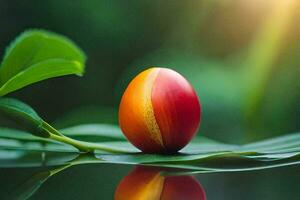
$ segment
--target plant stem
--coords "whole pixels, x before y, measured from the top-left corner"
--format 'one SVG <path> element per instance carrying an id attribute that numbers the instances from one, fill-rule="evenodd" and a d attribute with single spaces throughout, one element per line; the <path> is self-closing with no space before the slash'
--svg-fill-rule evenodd
<path id="1" fill-rule="evenodd" d="M 51 133 L 50 134 L 50 139 L 71 145 L 75 147 L 79 150 L 85 152 L 91 152 L 94 150 L 89 148 L 87 146 L 82 143 L 84 142 L 79 141 L 63 136 L 59 136 L 55 134 Z"/>
<path id="2" fill-rule="evenodd" d="M 126 152 L 115 148 L 106 146 L 101 144 L 94 143 L 81 141 L 70 138 L 64 135 L 47 123 L 48 122 L 43 121 L 43 126 L 42 124 L 43 129 L 47 131 L 48 132 L 50 136 L 49 138 L 54 140 L 60 142 L 71 145 L 79 150 L 79 151 L 84 152 L 94 152 L 95 150 L 99 150 L 112 153 L 122 153 Z"/>
<path id="3" fill-rule="evenodd" d="M 43 129 L 47 130 L 47 132 L 60 136 L 65 136 L 59 132 L 59 131 L 54 128 L 49 124 L 47 122 L 43 121 L 42 124 Z"/>

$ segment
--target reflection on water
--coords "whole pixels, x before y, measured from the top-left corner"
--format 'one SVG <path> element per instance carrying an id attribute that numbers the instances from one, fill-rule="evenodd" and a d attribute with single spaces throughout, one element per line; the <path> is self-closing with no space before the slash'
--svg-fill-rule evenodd
<path id="1" fill-rule="evenodd" d="M 182 199 L 186 200 L 201 199 L 220 199 L 241 200 L 251 200 L 255 199 L 272 200 L 278 199 L 299 200 L 299 166 L 292 166 L 265 170 L 244 172 L 210 173 L 197 174 L 193 178 L 194 171 L 174 169 L 158 168 L 141 166 L 133 167 L 131 165 L 107 164 L 100 159 L 91 155 L 84 154 L 80 155 L 66 154 L 48 154 L 42 158 L 40 154 L 33 153 L 24 155 L 8 155 L 6 156 L 14 156 L 13 160 L 5 159 L 0 159 L 0 200 L 6 200 L 15 199 L 46 200 L 61 199 L 65 200 L 84 199 L 92 200 L 97 199 L 110 200 L 115 198 L 117 200 L 154 199 L 166 200 L 170 199 L 175 200 Z M 241 185 L 241 180 L 245 180 Z M 18 160 L 14 157 L 18 156 Z"/>
<path id="2" fill-rule="evenodd" d="M 118 186 L 115 192 L 115 200 L 180 200 L 205 200 L 206 198 L 205 192 L 203 188 L 200 184 L 194 177 L 185 175 L 186 176 L 163 176 L 160 168 L 139 166 L 132 169 L 134 170 L 124 177 Z"/>
<path id="3" fill-rule="evenodd" d="M 17 187 L 7 194 L 6 198 L 9 199 L 29 199 L 43 184 L 45 182 L 52 176 L 69 167 L 69 165 L 64 166 L 60 167 L 59 167 L 52 170 L 48 170 L 39 172 L 35 174 L 26 180 L 22 183 L 18 185 L 17 186 Z"/>
<path id="4" fill-rule="evenodd" d="M 189 172 L 158 167 L 142 166 L 137 166 L 127 175 L 123 177 L 119 184 L 115 183 L 109 186 L 114 190 L 114 199 L 117 200 L 191 200 L 205 200 L 206 198 L 205 191 L 198 181 L 192 176 L 187 175 Z M 45 165 L 41 168 L 36 170 L 29 176 L 21 181 L 9 180 L 16 183 L 11 189 L 12 190 L 5 192 L 4 199 L 34 199 L 35 195 L 43 188 L 47 181 L 49 181 L 59 175 L 67 174 L 67 171 L 71 171 L 76 165 L 89 164 L 87 167 L 91 168 L 92 163 L 101 163 L 101 160 L 97 159 L 95 156 L 87 154 L 82 154 L 68 161 L 60 162 L 54 162 L 57 164 L 61 163 L 60 165 L 52 167 L 48 167 Z M 73 184 L 84 182 L 81 178 L 77 178 Z M 99 172 L 89 174 L 89 176 L 96 176 Z M 21 168 L 17 171 L 27 171 Z M 51 199 L 51 193 L 47 198 Z M 176 175 L 185 173 L 185 175 Z M 103 176 L 103 172 L 99 176 Z M 79 194 L 83 196 L 87 194 Z"/>
<path id="5" fill-rule="evenodd" d="M 34 174 L 30 177 L 21 183 L 16 186 L 12 191 L 8 192 L 5 196 L 6 199 L 28 199 L 36 193 L 48 179 L 56 174 L 66 170 L 70 167 L 77 165 L 88 163 L 92 163 L 97 162 L 101 163 L 101 160 L 97 159 L 96 159 L 94 155 L 86 154 L 80 154 L 80 155 L 70 160 L 63 159 L 52 163 L 53 164 L 59 165 L 59 166 L 45 170 L 40 171 Z M 42 154 L 42 160 L 37 159 L 39 160 L 36 162 L 40 163 L 39 162 L 46 167 L 45 160 L 45 156 L 46 156 L 43 152 Z"/>

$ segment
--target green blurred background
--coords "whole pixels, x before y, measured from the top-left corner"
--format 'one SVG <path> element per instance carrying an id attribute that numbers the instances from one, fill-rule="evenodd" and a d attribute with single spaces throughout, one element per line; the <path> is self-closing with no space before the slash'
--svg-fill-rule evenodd
<path id="1" fill-rule="evenodd" d="M 21 32 L 29 28 L 44 28 L 65 35 L 76 42 L 86 53 L 88 57 L 86 73 L 83 77 L 70 76 L 52 79 L 27 87 L 10 95 L 20 99 L 31 105 L 47 120 L 54 123 L 59 128 L 82 123 L 94 122 L 103 123 L 118 123 L 118 104 L 125 87 L 136 74 L 150 66 L 168 67 L 176 70 L 185 76 L 195 88 L 200 98 L 203 109 L 202 123 L 198 134 L 230 143 L 244 143 L 266 138 L 295 132 L 300 130 L 300 16 L 300 0 L 147 0 L 143 1 L 133 0 L 87 0 L 83 1 L 73 0 L 52 0 L 34 1 L 0 0 L 0 52 L 2 56 L 6 46 Z M 286 168 L 239 173 L 197 175 L 198 179 L 204 187 L 209 199 L 298 199 L 299 166 Z M 51 178 L 34 197 L 34 199 L 76 199 L 80 198 L 99 199 L 111 199 L 119 181 L 129 172 L 131 167 L 120 165 L 85 165 L 72 168 Z M 16 169 L 0 169 L 2 193 L 6 193 L 10 187 L 31 177 L 40 168 Z"/>
<path id="2" fill-rule="evenodd" d="M 144 1 L 132 0 L 122 1 L 110 0 L 68 1 L 54 0 L 34 1 L 0 0 L 0 51 L 2 56 L 6 46 L 21 32 L 29 28 L 44 28 L 65 35 L 75 41 L 86 53 L 88 58 L 85 76 L 81 78 L 73 76 L 52 79 L 25 88 L 10 95 L 20 99 L 31 105 L 46 119 L 55 123 L 58 128 L 85 122 L 117 123 L 118 119 L 117 113 L 119 101 L 125 87 L 136 74 L 150 66 L 158 66 L 172 68 L 184 75 L 194 86 L 200 98 L 203 109 L 202 123 L 199 134 L 226 142 L 235 143 L 243 143 L 294 132 L 300 130 L 300 84 L 299 80 L 300 74 L 300 2 L 296 0 L 188 0 L 154 0 Z"/>

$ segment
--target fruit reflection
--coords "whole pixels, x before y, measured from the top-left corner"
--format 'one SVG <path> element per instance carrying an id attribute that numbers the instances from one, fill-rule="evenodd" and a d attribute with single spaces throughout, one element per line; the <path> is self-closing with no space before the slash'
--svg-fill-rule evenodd
<path id="1" fill-rule="evenodd" d="M 162 176 L 160 168 L 146 167 L 139 166 L 134 168 L 134 170 L 127 175 L 123 179 L 119 184 L 116 190 L 115 195 L 115 200 L 206 200 L 205 192 L 203 188 L 200 184 L 194 177 L 185 175 L 186 176 Z"/>

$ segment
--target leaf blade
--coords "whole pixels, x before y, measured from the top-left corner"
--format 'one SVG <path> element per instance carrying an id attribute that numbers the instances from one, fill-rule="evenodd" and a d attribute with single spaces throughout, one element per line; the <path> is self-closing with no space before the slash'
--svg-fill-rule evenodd
<path id="1" fill-rule="evenodd" d="M 43 131 L 42 125 L 43 127 L 43 121 L 42 119 L 31 107 L 24 103 L 18 100 L 11 98 L 0 98 L 0 114 L 1 114 L 9 118 L 19 124 L 26 129 L 30 131 L 31 134 L 36 135 L 40 137 L 49 137 L 49 133 L 44 130 Z"/>
<path id="2" fill-rule="evenodd" d="M 90 140 L 95 142 L 104 141 L 125 140 L 127 140 L 126 139 L 119 127 L 117 125 L 105 124 L 97 124 L 93 123 L 95 124 L 84 124 L 61 129 L 60 132 L 67 136 L 74 138 L 78 138 L 87 141 L 90 137 L 91 139 Z"/>
<path id="3" fill-rule="evenodd" d="M 9 93 L 24 87 L 33 83 L 34 83 L 47 79 L 60 76 L 73 74 L 77 74 L 79 75 L 83 73 L 83 69 L 80 63 L 73 61 L 69 61 L 62 59 L 51 59 L 36 64 L 29 68 L 17 74 L 6 82 L 0 89 L 0 96 L 3 96 Z"/>
<path id="4" fill-rule="evenodd" d="M 18 37 L 11 44 L 7 49 L 0 68 L 0 86 L 8 85 L 11 79 L 18 75 L 20 80 L 21 75 L 24 75 L 24 71 L 27 69 L 40 63 L 40 64 L 48 60 L 56 59 L 60 59 L 71 62 L 75 63 L 80 64 L 80 70 L 77 69 L 72 72 L 64 73 L 53 74 L 52 78 L 55 77 L 64 75 L 73 74 L 82 75 L 84 71 L 84 66 L 86 57 L 80 48 L 75 45 L 72 41 L 65 37 L 48 31 L 42 30 L 30 30 L 24 32 Z M 22 84 L 24 85 L 19 84 L 19 87 L 13 88 L 13 87 L 8 91 L 5 90 L 5 87 L 1 89 L 0 95 L 2 96 L 8 93 L 16 90 L 26 86 L 29 84 L 46 79 L 52 77 L 46 76 L 42 79 L 38 79 L 36 78 L 31 81 L 28 81 L 28 76 L 26 76 L 27 80 Z"/>

